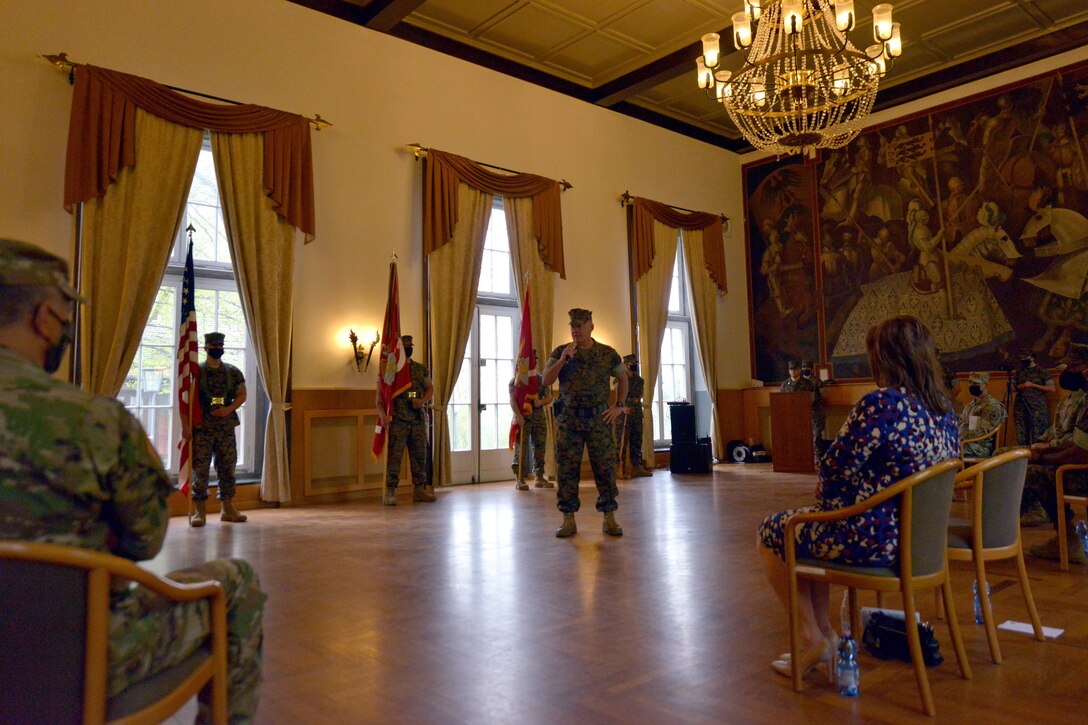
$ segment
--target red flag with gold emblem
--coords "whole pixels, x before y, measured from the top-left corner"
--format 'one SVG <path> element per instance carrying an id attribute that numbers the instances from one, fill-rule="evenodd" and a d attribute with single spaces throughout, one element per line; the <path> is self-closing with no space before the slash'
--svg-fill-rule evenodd
<path id="1" fill-rule="evenodd" d="M 539 394 L 539 380 L 536 368 L 537 362 L 532 340 L 529 285 L 526 284 L 517 357 L 515 365 L 514 398 L 519 410 L 526 415 L 531 414 L 533 401 Z M 509 447 L 513 448 L 518 438 L 518 425 L 512 421 L 509 438 Z"/>
<path id="2" fill-rule="evenodd" d="M 390 263 L 389 289 L 381 342 L 381 356 L 379 362 L 378 394 L 387 422 L 391 420 L 394 398 L 412 387 L 411 375 L 407 357 L 401 339 L 399 315 L 399 296 L 396 261 Z M 380 457 L 386 443 L 388 425 L 382 426 L 380 419 L 376 426 L 372 452 L 375 459 Z"/>

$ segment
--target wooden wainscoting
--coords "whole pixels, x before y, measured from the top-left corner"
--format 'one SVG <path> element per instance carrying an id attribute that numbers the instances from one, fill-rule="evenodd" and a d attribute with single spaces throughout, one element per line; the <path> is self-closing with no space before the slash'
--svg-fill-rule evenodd
<path id="1" fill-rule="evenodd" d="M 372 459 L 370 451 L 375 417 L 375 391 L 360 389 L 332 389 L 296 388 L 292 390 L 291 427 L 291 481 L 292 503 L 301 504 L 353 499 L 383 485 L 380 477 L 374 480 L 379 464 Z"/>

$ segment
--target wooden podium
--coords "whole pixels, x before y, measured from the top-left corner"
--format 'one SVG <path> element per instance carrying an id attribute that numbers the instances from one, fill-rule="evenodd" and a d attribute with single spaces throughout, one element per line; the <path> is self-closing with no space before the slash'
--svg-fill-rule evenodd
<path id="1" fill-rule="evenodd" d="M 812 405 L 815 395 L 811 392 L 771 392 L 770 397 L 772 451 L 773 470 L 777 472 L 800 473 L 815 473 L 812 429 Z"/>

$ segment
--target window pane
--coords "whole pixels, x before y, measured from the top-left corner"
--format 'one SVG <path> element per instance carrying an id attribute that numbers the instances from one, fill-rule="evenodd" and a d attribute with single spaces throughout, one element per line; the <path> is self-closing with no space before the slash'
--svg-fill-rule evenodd
<path id="1" fill-rule="evenodd" d="M 512 357 L 515 352 L 515 344 L 513 338 L 513 319 L 506 316 L 501 316 L 496 319 L 496 326 L 495 357 L 505 358 Z"/>
<path id="2" fill-rule="evenodd" d="M 214 206 L 219 206 L 218 190 L 214 166 L 214 159 L 210 149 L 203 149 L 199 155 L 195 173 L 188 199 L 189 203 L 195 203 Z"/>
<path id="3" fill-rule="evenodd" d="M 480 328 L 480 359 L 492 359 L 497 357 L 496 338 L 496 316 L 481 313 L 479 326 Z"/>
<path id="4" fill-rule="evenodd" d="M 504 211 L 500 208 L 493 208 L 484 242 L 484 250 L 478 291 L 482 293 L 512 297 L 511 263 Z"/>

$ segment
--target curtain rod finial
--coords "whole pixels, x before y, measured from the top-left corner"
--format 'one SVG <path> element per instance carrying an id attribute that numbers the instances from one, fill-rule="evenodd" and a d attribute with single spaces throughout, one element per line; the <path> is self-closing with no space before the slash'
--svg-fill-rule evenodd
<path id="1" fill-rule="evenodd" d="M 428 149 L 417 143 L 410 143 L 405 146 L 414 156 L 417 160 L 426 155 Z"/>
<path id="2" fill-rule="evenodd" d="M 573 185 L 565 179 L 563 179 L 559 182 L 562 190 L 567 190 L 573 188 Z"/>
<path id="3" fill-rule="evenodd" d="M 314 127 L 315 131 L 320 131 L 325 128 L 333 125 L 332 123 L 322 118 L 320 114 L 315 114 L 313 118 L 306 118 Z"/>
<path id="4" fill-rule="evenodd" d="M 629 190 L 625 190 L 620 197 L 620 201 L 621 207 L 624 207 L 631 203 L 634 197 L 630 195 Z"/>

